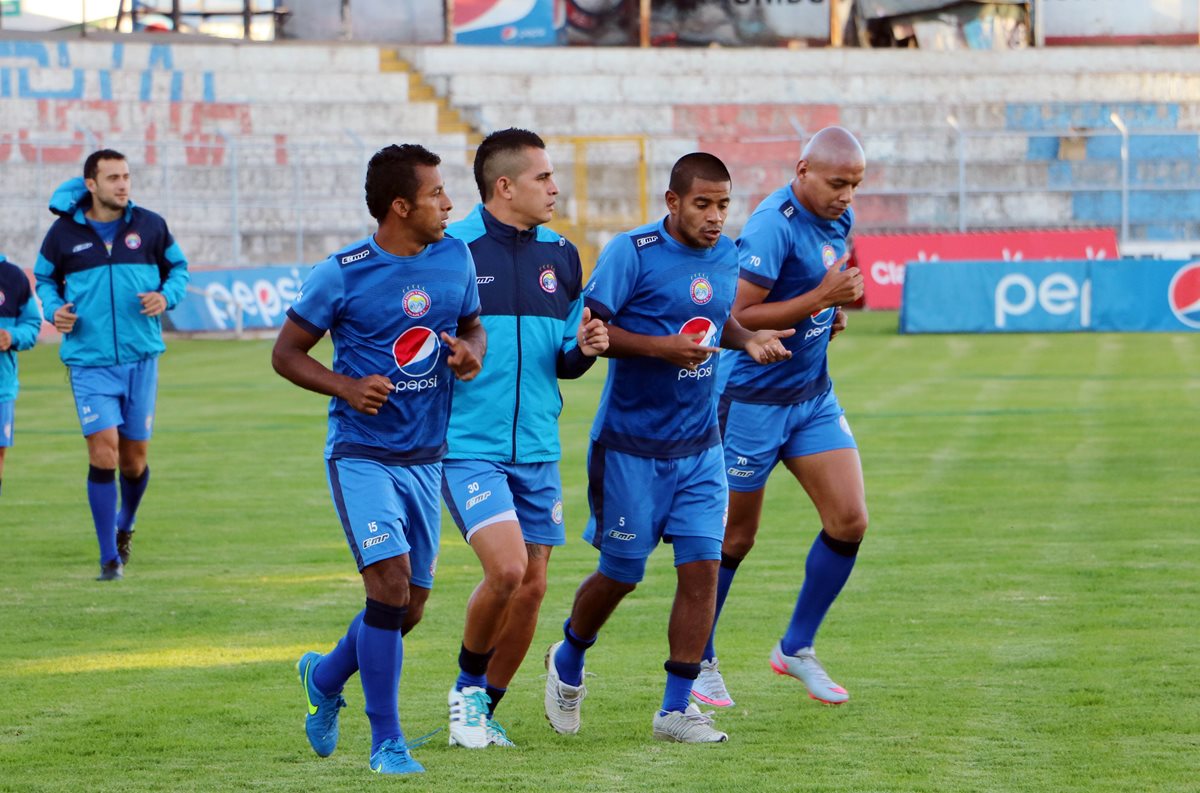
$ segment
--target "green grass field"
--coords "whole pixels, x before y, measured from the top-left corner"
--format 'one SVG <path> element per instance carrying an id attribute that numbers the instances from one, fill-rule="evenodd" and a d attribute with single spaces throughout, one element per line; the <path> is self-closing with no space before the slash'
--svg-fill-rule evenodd
<path id="1" fill-rule="evenodd" d="M 817 640 L 822 660 L 854 698 L 843 708 L 821 707 L 767 668 L 766 656 L 786 624 L 817 523 L 803 492 L 779 470 L 771 482 L 759 545 L 741 568 L 722 621 L 719 656 L 737 707 L 717 715 L 731 742 L 712 746 L 665 745 L 650 739 L 650 719 L 662 693 L 666 617 L 675 583 L 668 553 L 655 554 L 646 581 L 619 609 L 588 658 L 590 691 L 579 736 L 557 737 L 542 717 L 542 651 L 557 636 L 577 583 L 594 568 L 595 552 L 579 538 L 586 512 L 583 454 L 601 376 L 563 385 L 568 545 L 555 553 L 538 637 L 498 714 L 520 748 L 470 753 L 445 747 L 444 734 L 415 753 L 429 771 L 420 779 L 378 779 L 366 767 L 369 733 L 357 681 L 348 686 L 339 752 L 322 761 L 304 739 L 302 695 L 292 666 L 303 650 L 329 648 L 362 602 L 361 585 L 329 502 L 321 458 L 325 400 L 284 383 L 268 367 L 270 342 L 173 341 L 163 360 L 152 478 L 125 582 L 96 584 L 96 546 L 85 497 L 86 458 L 63 369 L 52 346 L 23 354 L 16 445 L 7 455 L 0 519 L 5 555 L 0 577 L 0 791 L 348 791 L 400 786 L 436 791 L 1041 791 L 1087 793 L 1200 790 L 1200 375 L 1200 335 L 896 336 L 894 314 L 858 314 L 832 348 L 832 370 L 863 454 L 872 524 L 857 569 Z M 410 738 L 444 725 L 466 599 L 478 576 L 477 562 L 447 519 L 436 587 L 423 624 L 406 640 L 400 712 Z"/>

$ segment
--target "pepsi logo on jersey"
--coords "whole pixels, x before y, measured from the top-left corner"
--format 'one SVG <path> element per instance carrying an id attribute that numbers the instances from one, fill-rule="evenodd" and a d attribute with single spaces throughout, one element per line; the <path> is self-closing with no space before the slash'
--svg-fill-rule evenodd
<path id="1" fill-rule="evenodd" d="M 437 334 L 432 329 L 422 326 L 415 326 L 404 331 L 393 344 L 393 357 L 401 373 L 411 379 L 398 381 L 393 385 L 396 391 L 420 391 L 438 386 L 438 376 L 427 377 L 439 362 L 441 345 Z"/>
<path id="2" fill-rule="evenodd" d="M 714 346 L 718 336 L 718 329 L 712 321 L 704 317 L 694 317 L 685 322 L 678 333 L 693 337 L 703 334 L 697 343 L 702 346 Z M 686 379 L 702 379 L 713 375 L 712 355 L 708 354 L 694 369 L 682 368 L 678 370 L 677 380 Z"/>

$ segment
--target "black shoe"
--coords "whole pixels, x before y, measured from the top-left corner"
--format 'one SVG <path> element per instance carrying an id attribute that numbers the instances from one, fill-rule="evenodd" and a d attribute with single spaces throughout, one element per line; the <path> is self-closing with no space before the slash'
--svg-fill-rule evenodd
<path id="1" fill-rule="evenodd" d="M 116 534 L 116 543 L 118 555 L 122 565 L 128 564 L 131 553 L 131 544 L 133 531 L 118 531 Z"/>
<path id="2" fill-rule="evenodd" d="M 123 565 L 119 559 L 101 565 L 101 571 L 96 581 L 110 581 L 123 579 Z"/>

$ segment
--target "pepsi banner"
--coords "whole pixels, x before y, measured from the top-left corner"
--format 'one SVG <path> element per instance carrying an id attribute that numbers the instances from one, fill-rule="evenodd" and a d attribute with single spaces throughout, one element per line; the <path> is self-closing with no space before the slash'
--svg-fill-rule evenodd
<path id="1" fill-rule="evenodd" d="M 859 267 L 864 276 L 864 306 L 871 309 L 892 310 L 900 308 L 905 274 L 905 263 L 915 261 L 970 261 L 993 260 L 1016 261 L 1040 259 L 1069 260 L 1118 258 L 1117 236 L 1113 229 L 1077 229 L 1069 230 L 984 231 L 958 233 L 902 234 L 882 235 L 856 234 L 853 241 L 853 264 Z"/>
<path id="2" fill-rule="evenodd" d="M 566 34 L 566 19 L 565 0 L 455 0 L 453 8 L 453 22 L 454 42 L 458 44 L 477 45 L 498 44 L 528 46 L 551 46 L 561 43 Z"/>
<path id="3" fill-rule="evenodd" d="M 1118 260 L 1006 262 L 1002 261 L 964 262 L 909 262 L 900 317 L 901 333 L 964 333 L 1069 331 L 1136 332 L 1175 332 L 1200 330 L 1200 261 Z"/>
<path id="4" fill-rule="evenodd" d="M 182 332 L 231 331 L 236 329 L 239 311 L 244 329 L 269 329 L 281 325 L 286 311 L 296 299 L 309 268 L 294 266 L 269 266 L 255 268 L 191 270 L 187 295 L 168 315 L 169 329 Z"/>

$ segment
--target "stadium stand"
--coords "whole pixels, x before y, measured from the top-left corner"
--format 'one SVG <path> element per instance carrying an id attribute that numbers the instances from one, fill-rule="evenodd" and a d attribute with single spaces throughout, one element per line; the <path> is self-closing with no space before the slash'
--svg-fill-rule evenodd
<path id="1" fill-rule="evenodd" d="M 1122 139 L 1113 114 L 1129 129 L 1128 238 L 1153 242 L 1200 238 L 1200 63 L 1192 49 L 1047 49 L 1015 53 L 757 49 L 749 72 L 745 50 L 672 50 L 401 47 L 397 50 L 361 44 L 254 44 L 127 37 L 95 40 L 0 39 L 0 157 L 7 179 L 0 233 L 12 258 L 31 262 L 48 218 L 44 208 L 49 187 L 74 173 L 87 150 L 102 144 L 126 150 L 136 168 L 136 198 L 164 211 L 197 265 L 311 262 L 370 226 L 360 198 L 364 158 L 387 141 L 416 140 L 443 154 L 448 187 L 460 217 L 475 200 L 468 150 L 478 133 L 509 125 L 528 126 L 553 139 L 568 214 L 635 220 L 645 202 L 637 184 L 657 194 L 677 156 L 698 147 L 716 152 L 733 166 L 738 202 L 730 226 L 735 233 L 751 205 L 785 178 L 797 155 L 797 136 L 837 122 L 861 134 L 872 166 L 858 205 L 860 230 L 1120 225 L 1122 218 Z M 632 135 L 645 141 L 649 169 L 640 172 L 628 148 L 572 150 L 568 142 Z"/>

